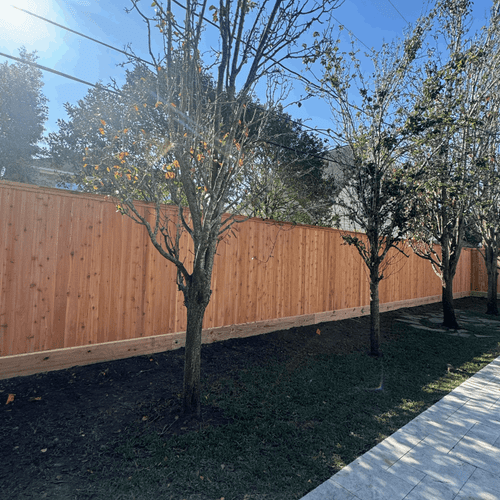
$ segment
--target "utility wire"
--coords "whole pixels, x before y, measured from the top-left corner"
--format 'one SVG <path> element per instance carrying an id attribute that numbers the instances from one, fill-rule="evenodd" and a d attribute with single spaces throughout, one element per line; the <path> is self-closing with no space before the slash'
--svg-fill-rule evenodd
<path id="1" fill-rule="evenodd" d="M 154 64 L 139 57 L 93 38 L 82 33 L 35 14 L 27 10 L 11 5 L 12 7 L 25 13 L 61 28 L 67 31 L 90 40 L 120 53 L 154 67 Z M 123 95 L 119 92 L 100 85 L 96 85 L 69 75 L 38 64 L 25 61 L 15 57 L 0 53 L 0 55 L 25 63 L 30 64 L 38 68 L 102 90 L 118 95 Z M 289 73 L 294 75 L 299 78 L 305 80 L 307 84 L 321 91 L 325 91 L 320 86 L 310 81 L 297 72 L 283 65 L 282 63 L 271 58 L 270 60 L 282 68 Z M 324 135 L 331 138 L 331 134 L 323 132 L 302 122 L 287 118 L 287 121 L 314 132 Z M 369 50 L 373 53 L 373 49 L 369 47 L 349 29 L 348 32 Z M 214 22 L 204 17 L 204 21 L 216 28 L 219 28 Z M 171 1 L 186 11 L 187 10 L 185 6 L 180 3 L 176 0 Z M 345 27 L 346 26 L 333 16 L 332 17 L 337 23 Z M 349 105 L 360 111 L 363 111 L 350 102 Z"/>
<path id="2" fill-rule="evenodd" d="M 154 64 L 127 52 L 88 36 L 75 30 L 73 30 L 29 11 L 10 5 L 13 7 L 27 14 L 38 18 L 49 23 L 59 27 L 67 31 L 90 40 L 149 65 L 154 67 Z M 33 63 L 28 63 L 33 65 L 38 68 L 96 88 L 108 91 L 117 95 L 122 95 L 120 92 L 114 91 L 106 87 L 94 84 L 40 65 Z M 316 88 L 319 92 L 325 92 L 322 87 L 307 79 L 297 72 L 285 66 L 279 61 L 270 58 L 270 60 L 281 67 L 282 69 L 295 76 L 306 81 L 309 86 Z M 298 121 L 288 118 L 288 121 L 299 126 L 328 137 L 331 138 L 331 134 L 322 131 Z M 373 49 L 368 47 L 362 40 L 355 35 L 352 31 L 348 30 L 350 34 L 369 50 L 373 53 Z M 213 22 L 205 17 L 202 19 L 212 26 L 218 29 L 218 26 Z M 171 1 L 186 11 L 188 9 L 176 0 Z M 365 112 L 357 106 L 351 103 L 346 104 L 361 112 Z M 26 62 L 12 56 L 5 55 L 0 53 L 0 55 L 22 62 Z M 340 26 L 346 26 L 333 16 L 332 17 Z M 391 5 L 397 10 L 394 6 L 391 1 Z"/>
<path id="3" fill-rule="evenodd" d="M 71 29 L 38 15 L 24 9 L 19 8 L 12 5 L 15 8 L 27 14 L 35 17 L 75 34 L 90 40 L 133 58 L 154 67 L 154 64 L 125 51 L 124 51 L 79 32 Z M 71 79 L 101 89 L 107 90 L 116 94 L 120 93 L 101 86 L 97 86 L 88 82 L 76 78 L 33 63 L 35 66 L 45 70 Z M 289 118 L 288 121 L 295 124 L 313 131 L 330 137 L 330 135 L 320 131 L 301 122 Z M 298 77 L 303 78 L 300 74 L 286 67 L 279 62 L 274 61 L 285 70 Z M 204 18 L 207 23 L 217 28 L 217 25 L 208 19 Z M 171 1 L 184 9 L 187 8 L 175 0 Z M 319 91 L 319 86 L 307 80 L 308 84 L 315 86 Z M 21 61 L 20 59 L 5 55 L 5 57 L 9 57 Z"/>
<path id="4" fill-rule="evenodd" d="M 6 54 L 0 52 L 0 56 L 2 56 L 37 68 L 72 80 L 86 85 L 118 95 L 122 95 L 120 93 L 98 84 L 94 84 L 67 74 L 39 64 Z"/>
<path id="5" fill-rule="evenodd" d="M 0 56 L 2 56 L 33 67 L 56 74 L 56 75 L 76 81 L 95 88 L 101 90 L 120 96 L 124 96 L 121 92 L 115 91 L 101 85 L 97 85 L 80 79 L 67 74 L 30 61 L 0 52 Z M 307 156 L 325 160 L 330 159 L 326 156 L 320 156 L 313 153 L 302 151 L 267 140 L 262 140 L 264 143 L 282 148 L 294 152 L 298 154 L 302 154 Z M 315 132 L 319 130 L 307 126 L 299 122 L 286 118 L 286 120 L 301 126 L 305 126 Z"/>
<path id="6" fill-rule="evenodd" d="M 407 24 L 409 24 L 409 23 L 401 13 L 392 2 L 393 1 L 389 0 L 388 1 L 390 4 L 396 11 Z"/>
<path id="7" fill-rule="evenodd" d="M 342 23 L 337 19 L 335 17 L 331 16 L 339 25 L 345 27 L 349 33 L 350 34 L 355 38 L 371 52 L 374 52 L 373 48 L 368 47 L 362 40 L 355 35 L 352 31 L 348 29 L 346 25 Z"/>
<path id="8" fill-rule="evenodd" d="M 99 44 L 133 58 L 142 62 L 149 65 L 154 66 L 154 64 L 141 58 L 122 50 L 100 41 L 77 31 L 76 31 L 50 20 L 21 8 L 11 5 L 11 7 L 30 15 L 40 19 L 46 22 L 54 25 L 67 31 L 78 35 Z"/>
<path id="9" fill-rule="evenodd" d="M 31 15 L 61 28 L 119 52 L 154 67 L 154 64 L 129 53 L 81 33 L 54 22 L 50 20 L 26 10 L 10 5 L 13 7 L 27 14 Z M 325 91 L 320 86 L 305 78 L 297 72 L 285 66 L 280 62 L 271 58 L 269 59 L 289 73 L 294 75 L 300 79 L 305 80 L 309 86 L 313 87 L 322 92 Z M 290 122 L 331 138 L 331 135 L 290 118 Z M 373 49 L 368 47 L 364 42 L 355 35 L 352 31 L 348 30 L 350 34 L 369 50 L 373 53 Z M 203 17 L 203 20 L 212 26 L 218 29 L 218 26 L 213 22 L 205 17 Z M 187 8 L 176 0 L 172 0 L 173 3 L 185 10 L 187 10 Z M 364 112 L 360 108 L 351 103 L 347 103 L 358 111 Z M 86 82 L 67 75 L 67 77 L 82 83 L 89 83 Z M 331 17 L 340 25 L 345 27 L 346 26 L 333 16 Z M 48 68 L 44 68 L 48 71 L 55 72 L 55 71 Z M 96 86 L 92 84 L 88 84 L 94 87 Z M 111 92 L 118 93 L 107 89 Z M 99 88 L 106 88 L 101 86 Z"/>

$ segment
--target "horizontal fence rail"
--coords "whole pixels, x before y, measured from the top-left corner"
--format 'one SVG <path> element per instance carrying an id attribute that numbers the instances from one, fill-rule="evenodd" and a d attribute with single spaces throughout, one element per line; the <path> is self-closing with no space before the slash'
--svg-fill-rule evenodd
<path id="1" fill-rule="evenodd" d="M 59 350 L 68 358 L 67 349 L 93 346 L 89 353 L 98 345 L 107 344 L 104 356 L 111 356 L 113 342 L 128 341 L 125 354 L 136 352 L 135 344 L 144 339 L 151 352 L 181 346 L 186 320 L 182 294 L 177 290 L 175 266 L 160 256 L 151 243 L 145 229 L 117 211 L 115 202 L 107 197 L 25 185 L 0 181 L 0 242 L 0 358 Z M 368 313 L 369 282 L 365 266 L 354 248 L 345 245 L 338 230 L 254 219 L 234 225 L 234 231 L 220 243 L 215 261 L 212 282 L 213 295 L 204 319 L 204 341 L 254 334 L 278 328 Z M 416 256 L 409 250 L 407 259 L 395 250 L 391 255 L 392 263 L 380 285 L 380 301 L 388 308 L 440 300 L 441 284 L 428 262 Z M 476 251 L 465 249 L 462 255 L 454 283 L 454 292 L 458 297 L 488 290 L 484 263 Z M 191 243 L 186 236 L 184 242 L 186 263 L 191 258 Z M 148 210 L 148 204 L 139 204 L 141 210 Z"/>

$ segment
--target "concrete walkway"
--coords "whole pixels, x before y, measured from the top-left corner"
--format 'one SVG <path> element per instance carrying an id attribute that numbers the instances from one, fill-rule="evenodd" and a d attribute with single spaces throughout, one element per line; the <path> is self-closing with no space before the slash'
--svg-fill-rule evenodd
<path id="1" fill-rule="evenodd" d="M 500 500 L 500 361 L 499 357 L 409 423 L 350 464 L 305 496 L 303 500 Z"/>

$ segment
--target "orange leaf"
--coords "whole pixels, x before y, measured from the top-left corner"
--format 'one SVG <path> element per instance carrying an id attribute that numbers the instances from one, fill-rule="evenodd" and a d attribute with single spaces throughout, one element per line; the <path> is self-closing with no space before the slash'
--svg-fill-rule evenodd
<path id="1" fill-rule="evenodd" d="M 103 126 L 106 126 L 106 122 L 102 119 L 100 121 Z"/>
<path id="2" fill-rule="evenodd" d="M 8 396 L 6 404 L 8 404 L 14 401 L 15 395 L 16 394 L 8 394 Z"/>
<path id="3" fill-rule="evenodd" d="M 316 331 L 316 332 L 319 336 L 321 334 L 321 330 L 318 328 Z"/>
<path id="4" fill-rule="evenodd" d="M 103 135 L 105 135 L 105 132 L 103 128 L 99 128 L 99 132 Z"/>

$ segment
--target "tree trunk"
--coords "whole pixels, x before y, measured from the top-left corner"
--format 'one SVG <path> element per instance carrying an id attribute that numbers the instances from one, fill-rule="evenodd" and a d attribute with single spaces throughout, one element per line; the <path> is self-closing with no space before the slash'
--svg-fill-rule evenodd
<path id="1" fill-rule="evenodd" d="M 183 411 L 185 415 L 194 416 L 197 418 L 201 418 L 201 405 L 200 401 L 201 391 L 201 376 L 200 372 L 201 362 L 201 339 L 204 314 L 210 298 L 210 290 L 207 292 L 202 281 L 193 278 L 185 293 L 185 303 L 187 310 L 187 321 L 185 351 L 184 379 L 183 388 Z"/>
<path id="2" fill-rule="evenodd" d="M 497 292 L 498 270 L 497 264 L 498 256 L 498 250 L 496 253 L 492 247 L 485 247 L 485 261 L 487 269 L 488 280 L 487 303 L 487 309 L 486 314 L 495 315 L 499 315 L 499 312 L 497 302 Z"/>
<path id="3" fill-rule="evenodd" d="M 374 271 L 371 272 L 370 293 L 370 342 L 371 348 L 370 352 L 371 356 L 377 357 L 381 357 L 380 346 L 380 320 L 379 297 L 379 284 L 378 269 L 374 276 Z"/>
<path id="4" fill-rule="evenodd" d="M 457 330 L 459 327 L 456 317 L 454 309 L 453 300 L 453 276 L 447 276 L 443 278 L 442 294 L 443 316 L 443 326 L 452 329 Z"/>

